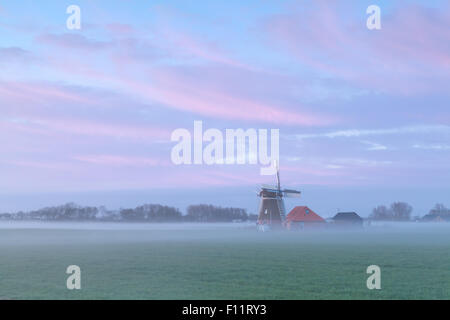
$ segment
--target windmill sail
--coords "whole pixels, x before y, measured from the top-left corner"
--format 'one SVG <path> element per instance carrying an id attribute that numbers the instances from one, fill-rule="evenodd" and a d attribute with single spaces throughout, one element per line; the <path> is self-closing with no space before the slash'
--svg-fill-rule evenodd
<path id="1" fill-rule="evenodd" d="M 294 198 L 300 198 L 301 194 L 301 192 L 296 190 L 286 189 L 282 190 L 282 192 L 285 197 Z"/>

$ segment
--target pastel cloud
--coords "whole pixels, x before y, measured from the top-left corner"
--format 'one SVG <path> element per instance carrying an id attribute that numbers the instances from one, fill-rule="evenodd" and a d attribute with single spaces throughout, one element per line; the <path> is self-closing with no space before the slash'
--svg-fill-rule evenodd
<path id="1" fill-rule="evenodd" d="M 150 61 L 137 59 L 133 51 L 140 47 L 132 43 L 131 51 L 124 55 L 120 52 L 113 52 L 111 61 L 116 67 L 113 75 L 93 64 L 83 65 L 75 61 L 75 68 L 69 63 L 58 64 L 63 68 L 75 74 L 92 79 L 97 79 L 101 83 L 107 83 L 130 95 L 139 97 L 148 103 L 158 103 L 164 106 L 213 118 L 261 122 L 279 124 L 313 126 L 322 126 L 339 121 L 338 117 L 311 111 L 307 106 L 302 106 L 297 103 L 283 101 L 278 98 L 278 102 L 265 101 L 247 90 L 234 90 L 239 86 L 245 86 L 252 87 L 261 85 L 249 83 L 260 77 L 271 77 L 267 73 L 251 70 L 220 59 L 213 59 L 213 62 L 233 65 L 219 68 L 202 66 L 190 67 L 171 67 L 153 66 L 147 63 L 158 56 L 150 56 Z M 286 90 L 278 87 L 277 79 L 260 81 L 268 84 L 267 92 L 272 92 L 272 96 L 279 96 L 278 90 Z M 86 49 L 90 50 L 87 44 Z M 141 53 L 140 58 L 144 57 Z"/>
<path id="2" fill-rule="evenodd" d="M 94 50 L 100 50 L 110 48 L 114 44 L 111 42 L 101 41 L 90 39 L 82 35 L 65 33 L 66 34 L 45 34 L 37 37 L 37 41 L 41 43 L 66 49 L 80 49 L 93 51 Z"/>
<path id="3" fill-rule="evenodd" d="M 39 104 L 45 101 L 51 101 L 52 103 L 64 101 L 65 102 L 72 102 L 83 104 L 95 104 L 96 100 L 91 100 L 82 95 L 66 89 L 62 87 L 53 85 L 46 83 L 19 82 L 17 81 L 0 82 L 0 91 L 1 95 L 0 98 L 3 102 L 4 110 L 11 105 L 13 110 L 19 106 L 22 107 L 26 102 Z"/>
<path id="4" fill-rule="evenodd" d="M 448 175 L 448 164 L 432 155 L 446 152 L 450 133 L 448 108 L 449 58 L 449 11 L 446 6 L 433 9 L 411 5 L 393 7 L 392 14 L 383 16 L 383 28 L 379 33 L 365 30 L 365 21 L 348 14 L 353 9 L 338 10 L 337 4 L 313 1 L 314 5 L 306 11 L 302 1 L 295 4 L 276 3 L 277 15 L 263 11 L 251 19 L 238 14 L 230 20 L 206 19 L 203 11 L 194 16 L 200 28 L 179 27 L 191 24 L 190 17 L 180 14 L 181 23 L 162 23 L 137 19 L 102 19 L 78 32 L 69 32 L 57 26 L 47 27 L 31 24 L 33 33 L 23 32 L 26 23 L 22 21 L 7 30 L 17 43 L 0 49 L 0 63 L 6 72 L 0 73 L 0 128 L 2 188 L 87 189 L 167 187 L 198 186 L 221 186 L 254 185 L 274 178 L 259 176 L 259 167 L 244 166 L 178 167 L 170 164 L 170 132 L 177 127 L 192 128 L 192 120 L 200 119 L 220 128 L 278 127 L 282 135 L 281 164 L 286 183 L 361 185 L 398 183 L 399 177 L 426 177 L 430 185 L 443 181 Z M 238 12 L 240 4 L 229 2 L 229 9 Z"/>
<path id="5" fill-rule="evenodd" d="M 227 65 L 233 67 L 252 70 L 255 67 L 250 66 L 235 59 L 229 57 L 229 54 L 225 53 L 224 50 L 214 43 L 199 40 L 186 32 L 181 32 L 171 28 L 167 27 L 161 31 L 161 37 L 168 39 L 168 45 L 166 48 L 174 55 L 188 56 L 198 59 L 215 63 Z"/>
<path id="6" fill-rule="evenodd" d="M 337 116 L 314 111 L 297 101 L 285 101 L 293 98 L 288 95 L 286 99 L 280 99 L 280 94 L 286 95 L 286 88 L 278 88 L 278 77 L 257 67 L 249 65 L 231 57 L 229 52 L 216 43 L 195 37 L 188 32 L 166 26 L 161 29 L 155 28 L 150 29 L 151 37 L 134 34 L 134 29 L 130 24 L 110 23 L 104 28 L 113 33 L 113 38 L 100 40 L 80 34 L 43 34 L 35 38 L 36 42 L 42 46 L 52 46 L 67 52 L 72 49 L 85 51 L 92 55 L 104 56 L 103 60 L 94 59 L 79 61 L 78 55 L 70 55 L 61 60 L 61 53 L 52 53 L 47 59 L 48 67 L 53 69 L 57 68 L 87 78 L 91 81 L 95 79 L 100 83 L 112 86 L 129 94 L 138 96 L 150 104 L 156 102 L 165 106 L 213 118 L 306 126 L 322 126 L 340 121 Z M 253 93 L 225 90 L 231 84 L 235 86 L 248 87 L 260 87 L 264 82 L 270 86 L 265 89 L 277 97 L 277 101 L 269 101 Z M 119 38 L 114 36 L 114 28 L 120 34 L 129 33 L 129 37 Z M 287 86 L 298 85 L 298 79 L 291 79 Z M 273 80 L 258 80 L 267 78 Z"/>
<path id="7" fill-rule="evenodd" d="M 420 91 L 424 92 L 449 89 L 443 84 L 449 81 L 450 67 L 450 22 L 448 10 L 426 9 L 413 5 L 405 5 L 396 9 L 391 16 L 384 15 L 382 29 L 378 31 L 368 31 L 360 21 L 348 20 L 346 16 L 341 14 L 337 3 L 320 1 L 315 3 L 314 10 L 300 11 L 287 14 L 279 14 L 267 19 L 264 26 L 271 36 L 270 41 L 278 44 L 302 63 L 316 71 L 353 82 L 355 85 L 372 89 L 411 95 Z M 433 83 L 429 81 L 430 77 L 434 78 Z"/>
<path id="8" fill-rule="evenodd" d="M 29 55 L 29 52 L 19 47 L 8 47 L 4 48 L 0 47 L 0 63 L 2 63 L 14 61 L 21 60 L 25 58 Z"/>
<path id="9" fill-rule="evenodd" d="M 135 32 L 135 30 L 130 24 L 120 23 L 110 23 L 105 26 L 105 27 L 107 30 L 115 35 L 119 34 L 120 35 L 129 35 Z"/>
<path id="10" fill-rule="evenodd" d="M 50 118 L 35 119 L 26 119 L 26 125 L 30 127 L 39 128 L 44 130 L 48 130 L 49 135 L 58 132 L 78 135 L 97 136 L 105 136 L 110 137 L 136 139 L 142 141 L 152 142 L 157 141 L 168 141 L 170 136 L 170 132 L 171 131 L 159 128 L 152 128 L 148 126 L 126 125 L 88 121 L 76 119 Z"/>
<path id="11" fill-rule="evenodd" d="M 374 151 L 378 151 L 387 150 L 388 148 L 388 147 L 382 144 L 374 142 L 368 141 L 363 141 L 361 142 L 369 146 L 368 147 L 367 150 Z"/>
<path id="12" fill-rule="evenodd" d="M 2 117 L 0 123 L 15 130 L 38 133 L 46 135 L 64 134 L 93 136 L 101 137 L 122 138 L 150 142 L 169 141 L 171 130 L 163 125 L 154 123 L 140 123 L 136 120 L 132 111 L 120 110 L 122 106 L 120 99 L 126 99 L 117 95 L 107 98 L 101 95 L 104 91 L 98 92 L 81 88 L 75 88 L 53 85 L 46 83 L 0 82 L 0 102 L 2 106 Z M 109 110 L 115 111 L 112 116 L 104 113 Z M 86 111 L 89 107 L 90 112 L 86 115 Z"/>
<path id="13" fill-rule="evenodd" d="M 302 134 L 294 136 L 298 139 L 319 138 L 323 137 L 327 138 L 350 137 L 375 136 L 384 135 L 407 134 L 415 134 L 434 133 L 450 135 L 450 126 L 442 125 L 418 125 L 416 126 L 409 126 L 394 128 L 368 129 L 351 129 L 328 132 L 324 133 Z"/>
<path id="14" fill-rule="evenodd" d="M 192 112 L 210 117 L 262 122 L 278 124 L 312 126 L 319 126 L 328 124 L 337 121 L 329 116 L 315 115 L 310 112 L 306 112 L 291 110 L 253 98 L 229 94 L 222 89 L 214 88 L 199 81 L 194 78 L 171 72 L 167 70 L 162 72 L 156 70 L 152 73 L 156 80 L 152 85 L 136 82 L 129 79 L 125 84 L 128 89 L 142 96 L 147 99 L 161 103 L 174 108 Z"/>
<path id="15" fill-rule="evenodd" d="M 413 148 L 419 149 L 430 150 L 437 150 L 439 151 L 450 150 L 450 145 L 446 144 L 436 144 L 426 145 L 417 144 L 413 145 Z"/>
<path id="16" fill-rule="evenodd" d="M 88 163 L 99 165 L 116 166 L 120 167 L 135 166 L 141 167 L 156 166 L 161 166 L 165 164 L 165 162 L 167 166 L 168 161 L 163 161 L 159 159 L 146 157 L 129 156 L 117 155 L 79 155 L 74 157 L 75 160 Z"/>

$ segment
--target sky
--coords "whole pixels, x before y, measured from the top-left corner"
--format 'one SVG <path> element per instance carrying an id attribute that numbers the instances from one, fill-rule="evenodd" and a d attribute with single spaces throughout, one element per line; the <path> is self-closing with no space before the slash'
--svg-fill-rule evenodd
<path id="1" fill-rule="evenodd" d="M 259 165 L 175 165 L 171 160 L 171 133 L 178 128 L 193 130 L 194 120 L 202 121 L 204 129 L 280 129 L 280 173 L 282 186 L 302 190 L 302 199 L 288 200 L 288 206 L 307 205 L 325 217 L 339 210 L 356 210 L 366 217 L 374 206 L 395 201 L 408 201 L 416 209 L 412 214 L 423 215 L 438 201 L 450 206 L 450 6 L 448 1 L 255 1 L 156 1 L 0 1 L 0 211 L 26 210 L 73 201 L 86 205 L 103 205 L 116 208 L 151 202 L 178 206 L 183 210 L 186 205 L 200 203 L 238 206 L 256 212 L 258 186 L 263 183 L 274 183 L 274 176 L 261 176 Z M 366 8 L 374 3 L 381 8 L 381 30 L 368 30 Z M 68 5 L 78 5 L 81 10 L 81 30 L 69 30 L 66 25 Z"/>

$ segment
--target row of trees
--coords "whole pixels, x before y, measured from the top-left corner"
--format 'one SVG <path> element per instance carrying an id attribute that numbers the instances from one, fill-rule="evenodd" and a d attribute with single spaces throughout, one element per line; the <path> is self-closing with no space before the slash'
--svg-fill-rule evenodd
<path id="1" fill-rule="evenodd" d="M 205 222 L 217 222 L 240 221 L 245 221 L 248 219 L 248 215 L 245 209 L 235 208 L 226 208 L 218 207 L 211 205 L 202 204 L 200 205 L 192 205 L 187 208 L 186 220 L 190 221 Z"/>
<path id="2" fill-rule="evenodd" d="M 245 209 L 237 208 L 225 208 L 209 205 L 193 205 L 188 207 L 187 215 L 183 215 L 177 208 L 155 204 L 147 204 L 134 208 L 115 210 L 109 210 L 104 207 L 85 207 L 77 205 L 73 203 L 69 203 L 64 205 L 53 207 L 48 207 L 38 210 L 28 212 L 6 213 L 0 214 L 0 219 L 7 220 L 34 220 L 57 221 L 107 221 L 152 222 L 226 222 L 239 221 L 256 220 L 256 215 L 248 214 Z"/>
<path id="3" fill-rule="evenodd" d="M 411 215 L 413 210 L 412 206 L 407 203 L 403 202 L 394 202 L 388 207 L 381 205 L 374 208 L 369 218 L 373 220 L 394 221 L 407 221 L 411 220 Z M 443 204 L 436 204 L 435 207 L 430 210 L 428 214 L 421 218 L 424 220 L 433 220 L 438 218 L 444 220 L 450 220 L 450 209 L 446 208 Z M 419 220 L 419 217 L 414 218 Z"/>
<path id="4" fill-rule="evenodd" d="M 54 207 L 46 207 L 38 210 L 26 212 L 21 211 L 16 213 L 6 213 L 0 214 L 0 219 L 17 220 L 93 220 L 101 217 L 106 215 L 106 209 L 103 207 L 98 208 L 96 207 L 82 207 L 72 203 L 67 204 Z"/>
<path id="5" fill-rule="evenodd" d="M 139 206 L 134 209 L 124 209 L 120 210 L 120 220 L 129 221 L 140 221 L 163 222 L 178 222 L 182 220 L 182 214 L 177 208 L 155 204 L 144 204 L 146 205 Z"/>
<path id="6" fill-rule="evenodd" d="M 99 221 L 174 222 L 224 222 L 256 220 L 257 215 L 247 213 L 245 209 L 237 208 L 225 208 L 206 204 L 192 205 L 187 208 L 187 214 L 183 215 L 177 208 L 155 204 L 147 204 L 134 208 L 115 210 L 109 210 L 104 207 L 85 207 L 77 205 L 73 203 L 69 203 L 64 205 L 53 207 L 48 207 L 38 210 L 28 212 L 6 213 L 0 214 L 0 219 L 7 220 L 34 220 L 57 221 Z M 413 210 L 412 206 L 404 202 L 394 202 L 389 207 L 381 205 L 374 208 L 369 218 L 373 220 L 392 221 L 409 221 Z M 439 220 L 445 220 L 450 221 L 450 209 L 446 208 L 443 204 L 437 204 L 422 218 L 424 221 Z"/>
<path id="7" fill-rule="evenodd" d="M 413 210 L 412 206 L 404 202 L 393 202 L 389 208 L 383 205 L 378 206 L 374 208 L 370 217 L 370 218 L 374 220 L 401 221 L 407 221 L 411 219 L 411 214 Z"/>

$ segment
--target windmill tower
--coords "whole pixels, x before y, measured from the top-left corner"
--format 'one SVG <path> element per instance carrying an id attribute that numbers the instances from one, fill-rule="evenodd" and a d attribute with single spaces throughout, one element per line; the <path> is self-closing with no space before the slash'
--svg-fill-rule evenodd
<path id="1" fill-rule="evenodd" d="M 266 225 L 273 226 L 282 226 L 284 222 L 286 213 L 285 208 L 283 197 L 300 197 L 301 193 L 300 191 L 288 189 L 281 189 L 279 171 L 278 165 L 277 167 L 277 186 L 267 186 L 265 185 L 261 186 L 261 191 L 259 192 L 259 196 L 261 199 L 259 208 L 258 221 L 258 225 L 262 226 Z"/>

